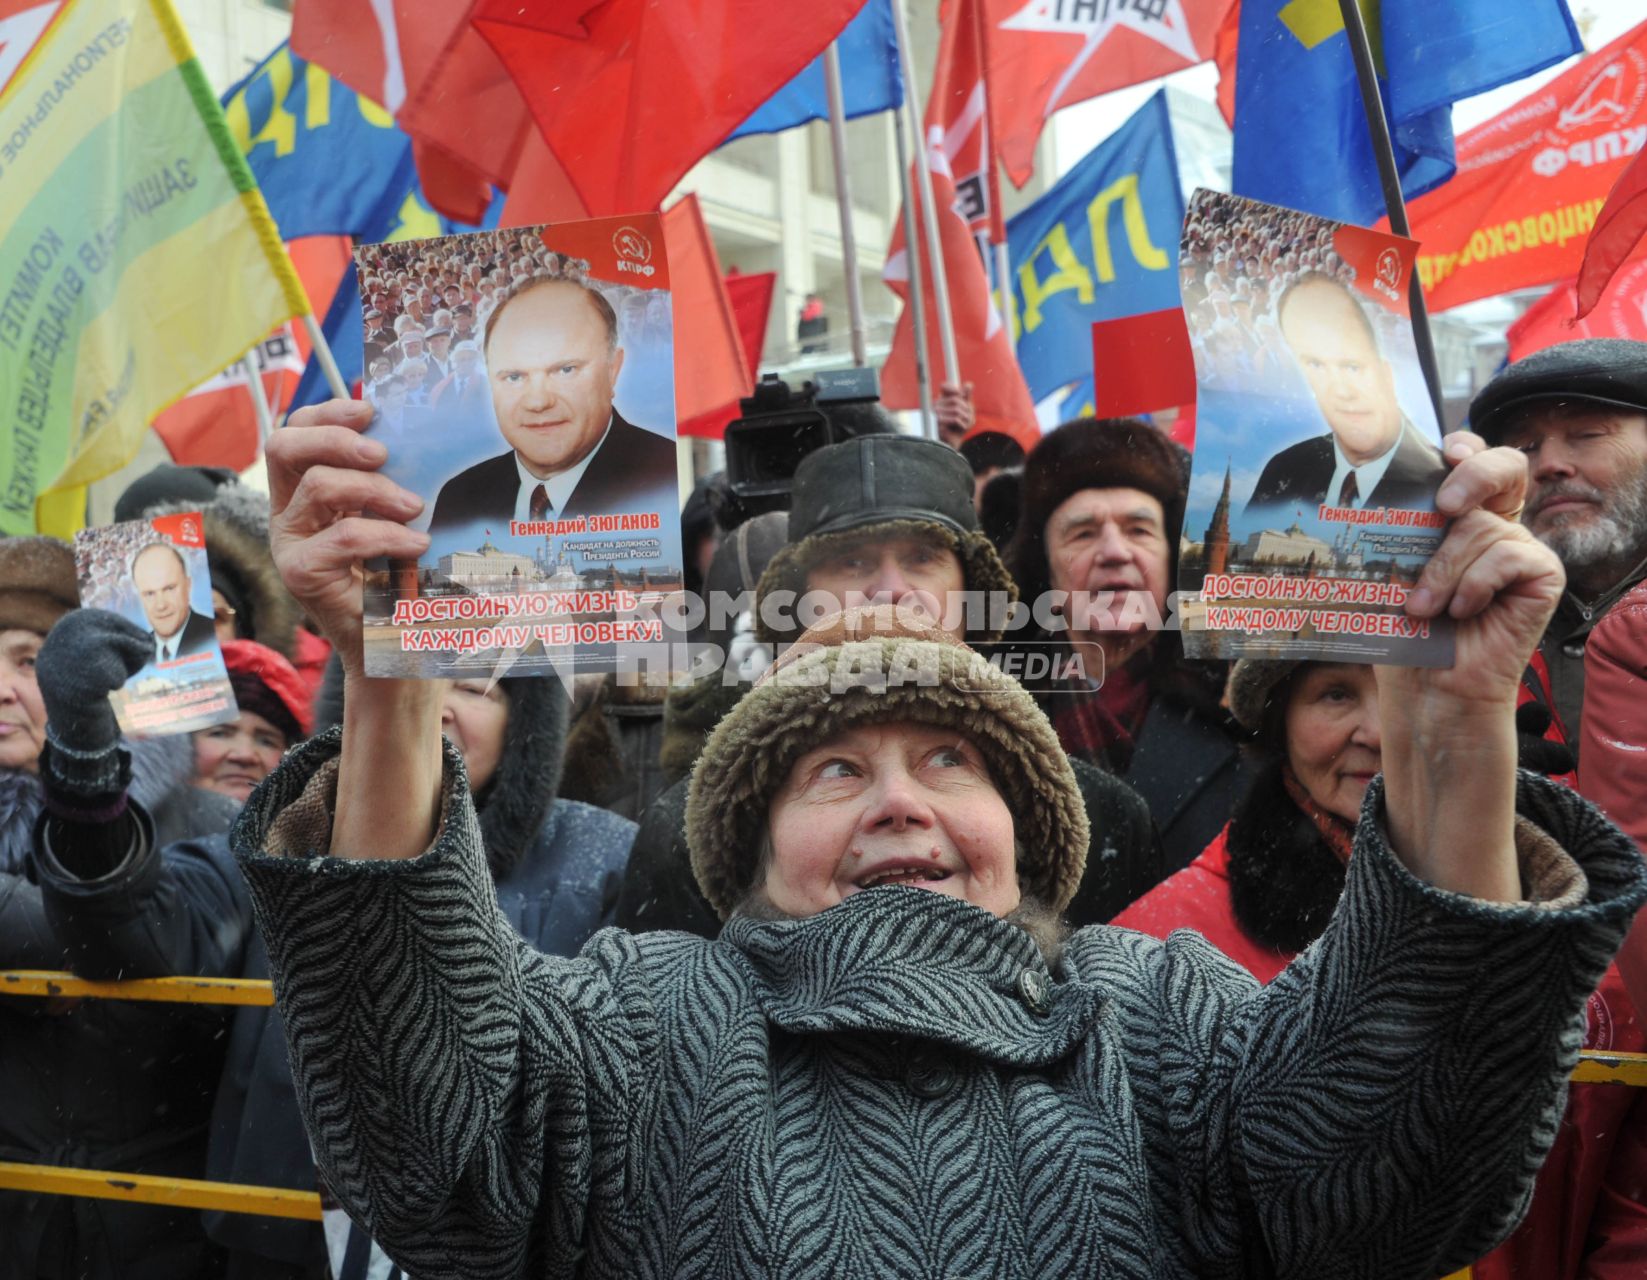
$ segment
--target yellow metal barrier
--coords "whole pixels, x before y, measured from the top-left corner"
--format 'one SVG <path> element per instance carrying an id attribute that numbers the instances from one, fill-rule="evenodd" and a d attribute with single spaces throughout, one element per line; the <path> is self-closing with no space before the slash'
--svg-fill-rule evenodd
<path id="1" fill-rule="evenodd" d="M 322 1219 L 320 1198 L 317 1193 L 188 1179 L 0 1162 L 0 1190 L 56 1194 L 196 1209 L 224 1211 L 318 1221 Z"/>
<path id="2" fill-rule="evenodd" d="M 196 1180 L 0 1162 L 0 1189 L 69 1195 L 311 1220 L 321 1219 L 320 1199 L 317 1193 Z M 62 971 L 0 971 L 0 995 L 120 999 L 181 1003 L 266 1006 L 274 1004 L 271 983 L 262 980 L 173 977 L 112 982 L 89 981 Z M 1647 1054 L 1583 1051 L 1571 1078 L 1575 1082 L 1647 1087 Z M 1470 1280 L 1472 1272 L 1467 1268 L 1446 1280 Z"/>
<path id="3" fill-rule="evenodd" d="M 171 977 L 110 982 L 86 980 L 65 972 L 13 970 L 0 972 L 0 995 L 95 998 L 184 1003 L 255 1006 L 271 1006 L 275 1003 L 271 984 L 265 980 L 182 977 Z"/>

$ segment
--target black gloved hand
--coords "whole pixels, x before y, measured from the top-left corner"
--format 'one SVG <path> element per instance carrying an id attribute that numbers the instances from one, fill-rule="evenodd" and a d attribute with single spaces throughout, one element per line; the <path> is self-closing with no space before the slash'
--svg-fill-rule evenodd
<path id="1" fill-rule="evenodd" d="M 107 789 L 100 784 L 113 777 L 119 730 L 109 696 L 152 657 L 153 647 L 147 633 L 116 613 L 83 607 L 65 615 L 53 627 L 37 655 L 36 676 L 47 715 L 47 739 L 54 751 L 53 774 L 76 790 Z"/>
<path id="2" fill-rule="evenodd" d="M 1518 767 L 1555 777 L 1573 771 L 1576 767 L 1576 759 L 1568 745 L 1544 737 L 1552 722 L 1552 715 L 1547 707 L 1536 701 L 1530 701 L 1517 708 L 1515 719 L 1518 742 Z"/>

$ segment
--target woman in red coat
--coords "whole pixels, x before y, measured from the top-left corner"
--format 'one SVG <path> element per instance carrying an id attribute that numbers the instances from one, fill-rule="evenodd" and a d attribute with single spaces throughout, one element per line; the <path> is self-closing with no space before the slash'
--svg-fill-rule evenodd
<path id="1" fill-rule="evenodd" d="M 1379 710 L 1373 668 L 1348 664 L 1242 660 L 1231 673 L 1227 698 L 1234 716 L 1255 738 L 1261 766 L 1225 828 L 1196 860 L 1126 909 L 1112 923 L 1160 937 L 1183 927 L 1200 932 L 1264 983 L 1272 979 L 1323 931 L 1340 894 L 1362 797 L 1380 766 Z M 1510 1238 L 1474 1266 L 1475 1280 L 1635 1280 L 1647 1273 L 1647 1095 L 1622 1086 L 1591 1084 L 1572 1087 L 1561 1131 L 1541 1173 L 1528 1217 Z M 1609 969 L 1588 1007 L 1585 1048 L 1640 1053 L 1647 1044 L 1616 968 Z"/>

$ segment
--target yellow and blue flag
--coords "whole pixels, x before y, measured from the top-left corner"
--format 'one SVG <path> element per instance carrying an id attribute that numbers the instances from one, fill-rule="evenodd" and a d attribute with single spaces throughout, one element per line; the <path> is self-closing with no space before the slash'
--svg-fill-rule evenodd
<path id="1" fill-rule="evenodd" d="M 333 79 L 323 68 L 294 56 L 285 41 L 224 96 L 223 109 L 231 133 L 242 152 L 286 241 L 313 235 L 348 235 L 383 240 L 399 225 L 413 223 L 412 236 L 439 235 L 433 216 L 416 196 L 417 180 L 410 141 L 388 111 Z"/>
<path id="2" fill-rule="evenodd" d="M 224 96 L 224 111 L 231 132 L 259 183 L 284 240 L 314 235 L 349 235 L 366 242 L 426 239 L 468 229 L 435 214 L 421 192 L 410 139 L 384 108 L 331 77 L 324 69 L 293 54 L 285 41 Z M 358 282 L 353 270 L 346 272 L 321 326 L 345 382 L 361 380 L 364 362 Z M 291 407 L 319 402 L 331 396 L 317 359 L 311 359 L 293 396 Z M 495 225 L 503 201 L 494 198 L 486 225 Z"/>
<path id="3" fill-rule="evenodd" d="M 154 414 L 260 342 L 269 330 L 310 308 L 268 211 L 168 0 L 0 0 L 0 162 L 8 198 L 0 204 L 0 400 L 7 429 L 0 432 L 0 533 L 72 534 L 84 521 L 84 486 L 122 466 L 133 456 Z"/>
<path id="4" fill-rule="evenodd" d="M 1370 225 L 1385 214 L 1385 204 L 1339 0 L 1242 0 L 1236 70 L 1233 191 L 1237 194 L 1355 224 Z M 1378 67 L 1380 88 L 1404 195 L 1410 199 L 1445 182 L 1456 171 L 1450 104 L 1533 73 L 1583 50 L 1564 0 L 1446 0 L 1358 0 Z"/>
<path id="5" fill-rule="evenodd" d="M 1038 401 L 1093 373 L 1092 323 L 1179 306 L 1180 295 L 1176 269 L 1184 208 L 1165 90 L 1160 90 L 1114 134 L 1090 152 L 1051 189 L 1007 223 L 1011 286 L 1010 311 L 1017 357 L 1033 399 Z"/>

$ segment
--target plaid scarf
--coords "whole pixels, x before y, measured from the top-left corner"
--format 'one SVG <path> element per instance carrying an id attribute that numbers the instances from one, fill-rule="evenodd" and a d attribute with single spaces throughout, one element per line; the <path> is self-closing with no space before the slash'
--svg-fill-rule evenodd
<path id="1" fill-rule="evenodd" d="M 1120 668 L 1108 673 L 1101 687 L 1069 682 L 1048 697 L 1046 710 L 1066 752 L 1100 765 L 1114 774 L 1123 774 L 1130 765 L 1136 739 L 1149 709 L 1152 693 L 1148 679 L 1151 663 L 1148 647 L 1125 662 Z"/>

